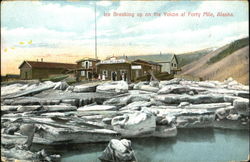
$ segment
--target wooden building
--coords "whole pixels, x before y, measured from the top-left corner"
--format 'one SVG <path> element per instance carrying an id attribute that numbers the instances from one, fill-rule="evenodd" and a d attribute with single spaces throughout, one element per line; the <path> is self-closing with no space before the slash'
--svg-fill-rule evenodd
<path id="1" fill-rule="evenodd" d="M 152 71 L 156 73 L 161 72 L 161 64 L 151 61 L 141 60 L 143 59 L 138 59 L 133 61 L 132 60 L 132 64 L 136 64 L 136 63 L 149 66 Z"/>
<path id="2" fill-rule="evenodd" d="M 60 63 L 51 62 L 35 61 L 23 61 L 23 63 L 19 66 L 20 72 L 20 78 L 23 79 L 40 79 L 47 78 L 50 76 L 54 75 L 65 74 L 71 71 L 71 72 L 75 70 L 76 68 L 76 64 Z"/>
<path id="3" fill-rule="evenodd" d="M 164 72 L 168 72 L 170 74 L 176 74 L 180 69 L 178 67 L 178 62 L 177 58 L 175 54 L 153 54 L 151 55 L 147 55 L 129 56 L 121 56 L 118 58 L 129 60 L 127 61 L 132 61 L 140 59 L 143 60 L 151 62 L 150 61 L 160 64 L 161 66 L 162 64 L 161 71 Z"/>
<path id="4" fill-rule="evenodd" d="M 128 61 L 124 59 L 111 58 L 108 60 L 104 60 L 98 63 L 97 64 L 97 72 L 99 76 L 102 80 L 114 80 L 112 81 L 119 80 L 124 80 L 129 82 L 131 81 L 135 81 L 136 79 L 137 78 L 148 74 L 149 71 L 153 71 L 155 73 L 160 73 L 161 69 L 161 65 L 153 62 L 150 62 L 142 60 Z"/>
<path id="5" fill-rule="evenodd" d="M 82 80 L 89 79 L 97 78 L 98 77 L 97 72 L 96 64 L 101 61 L 99 59 L 89 58 L 83 58 L 85 59 L 78 60 L 77 63 L 77 75 L 78 79 Z"/>
<path id="6" fill-rule="evenodd" d="M 11 81 L 18 80 L 20 79 L 20 75 L 14 74 L 6 74 L 5 76 L 1 76 L 1 82 L 7 81 Z"/>

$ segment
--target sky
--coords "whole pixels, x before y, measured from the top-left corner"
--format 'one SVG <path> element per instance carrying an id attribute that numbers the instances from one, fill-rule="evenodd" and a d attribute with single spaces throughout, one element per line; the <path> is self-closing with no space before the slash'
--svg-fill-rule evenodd
<path id="1" fill-rule="evenodd" d="M 217 48 L 238 39 L 248 36 L 248 19 L 249 7 L 247 1 L 132 1 L 30 1 L 1 1 L 1 74 L 11 73 L 18 74 L 19 72 L 18 66 L 25 60 L 35 60 L 43 58 L 44 61 L 57 62 L 74 63 L 78 60 L 85 57 L 95 57 L 95 5 L 96 3 L 97 39 L 97 50 L 98 58 L 103 59 L 108 56 L 135 55 L 174 53 L 178 54 L 208 48 Z M 226 13 L 230 16 L 217 16 L 218 12 Z M 213 13 L 213 17 L 212 15 L 203 13 Z M 107 16 L 109 12 L 111 16 Z"/>

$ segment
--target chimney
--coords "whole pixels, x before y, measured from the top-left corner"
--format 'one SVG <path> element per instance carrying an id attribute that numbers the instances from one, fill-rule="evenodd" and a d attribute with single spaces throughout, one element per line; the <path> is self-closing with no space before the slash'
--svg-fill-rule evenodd
<path id="1" fill-rule="evenodd" d="M 43 58 L 41 58 L 41 62 L 43 62 Z"/>

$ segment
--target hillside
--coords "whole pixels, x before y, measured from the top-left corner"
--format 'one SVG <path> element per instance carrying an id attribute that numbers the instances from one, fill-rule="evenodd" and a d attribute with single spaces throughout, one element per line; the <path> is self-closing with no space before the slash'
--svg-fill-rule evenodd
<path id="1" fill-rule="evenodd" d="M 188 64 L 199 59 L 200 58 L 213 51 L 212 48 L 208 48 L 210 49 L 205 49 L 192 52 L 180 54 L 176 55 L 178 61 L 178 65 L 179 67 L 183 67 L 183 66 Z"/>
<path id="2" fill-rule="evenodd" d="M 199 59 L 200 58 L 204 56 L 212 51 L 212 48 L 207 48 L 209 49 L 204 49 L 196 51 L 185 53 L 180 54 L 176 54 L 176 56 L 178 63 L 178 67 L 181 67 L 187 64 Z M 140 59 L 146 60 L 149 61 L 160 62 L 164 60 L 165 61 L 170 61 L 170 60 L 174 54 L 168 53 L 165 53 L 161 54 L 156 54 L 140 55 L 122 56 L 118 56 L 118 58 L 123 59 L 127 59 L 131 61 L 133 60 Z"/>
<path id="3" fill-rule="evenodd" d="M 231 54 L 239 49 L 240 49 L 248 45 L 249 45 L 249 38 L 242 38 L 244 39 L 240 39 L 233 42 L 229 44 L 228 48 L 227 48 L 219 53 L 215 56 L 211 58 L 210 59 L 208 62 L 208 64 L 212 64 L 217 62 L 221 60 L 225 57 Z"/>
<path id="4" fill-rule="evenodd" d="M 184 75 L 190 75 L 203 78 L 203 79 L 208 80 L 217 80 L 222 81 L 229 77 L 231 77 L 241 83 L 249 85 L 249 46 L 249 42 L 248 38 L 244 38 L 233 42 L 218 49 L 202 57 L 198 60 L 183 67 L 182 66 L 182 70 L 181 74 Z"/>

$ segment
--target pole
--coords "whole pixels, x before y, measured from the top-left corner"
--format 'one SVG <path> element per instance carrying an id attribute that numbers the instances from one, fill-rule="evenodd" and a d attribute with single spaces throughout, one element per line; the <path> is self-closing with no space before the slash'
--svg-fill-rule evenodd
<path id="1" fill-rule="evenodd" d="M 95 4 L 95 57 L 97 60 L 97 31 L 96 18 L 96 2 Z"/>

